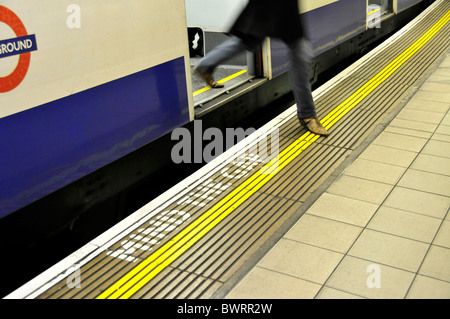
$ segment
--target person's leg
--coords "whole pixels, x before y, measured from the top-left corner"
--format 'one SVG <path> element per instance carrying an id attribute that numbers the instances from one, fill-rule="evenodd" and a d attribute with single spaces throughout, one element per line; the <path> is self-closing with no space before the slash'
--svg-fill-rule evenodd
<path id="1" fill-rule="evenodd" d="M 312 50 L 308 42 L 303 39 L 298 40 L 288 44 L 290 50 L 291 58 L 290 77 L 292 88 L 297 105 L 298 117 L 301 118 L 308 118 L 316 115 L 315 103 L 314 103 L 311 90 L 311 86 L 309 78 L 310 74 L 309 64 L 312 57 Z"/>
<path id="2" fill-rule="evenodd" d="M 310 80 L 310 62 L 313 55 L 312 47 L 308 41 L 304 39 L 299 39 L 291 43 L 287 43 L 290 49 L 291 57 L 290 77 L 294 96 L 297 104 L 297 115 L 302 125 L 315 134 L 328 135 L 328 133 L 319 122 L 317 118 L 315 104 L 312 95 Z"/>
<path id="3" fill-rule="evenodd" d="M 243 40 L 235 36 L 233 36 L 217 46 L 204 57 L 197 65 L 194 70 L 205 80 L 207 84 L 214 88 L 220 88 L 225 86 L 223 84 L 219 84 L 213 80 L 212 74 L 217 66 L 221 64 L 230 58 L 246 50 L 250 50 L 253 51 L 257 49 L 261 43 L 262 43 L 263 39 L 252 39 L 250 38 Z"/>
<path id="4" fill-rule="evenodd" d="M 216 67 L 228 59 L 241 52 L 245 50 L 246 46 L 242 40 L 236 37 L 232 37 L 217 46 L 211 51 L 207 53 L 203 59 L 201 59 L 199 63 L 196 67 L 196 69 L 204 73 L 212 74 Z"/>

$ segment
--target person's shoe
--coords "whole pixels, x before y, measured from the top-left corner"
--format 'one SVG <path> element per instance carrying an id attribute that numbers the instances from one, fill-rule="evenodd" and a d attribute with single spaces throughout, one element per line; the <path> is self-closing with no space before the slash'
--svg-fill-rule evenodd
<path id="1" fill-rule="evenodd" d="M 303 126 L 312 133 L 323 136 L 327 136 L 329 135 L 328 131 L 324 128 L 318 119 L 317 116 L 314 116 L 310 118 L 300 119 L 299 120 L 302 126 Z"/>
<path id="2" fill-rule="evenodd" d="M 202 77 L 207 84 L 208 85 L 212 88 L 222 88 L 225 86 L 215 81 L 211 74 L 206 73 L 199 70 L 197 66 L 194 70 L 198 75 Z"/>

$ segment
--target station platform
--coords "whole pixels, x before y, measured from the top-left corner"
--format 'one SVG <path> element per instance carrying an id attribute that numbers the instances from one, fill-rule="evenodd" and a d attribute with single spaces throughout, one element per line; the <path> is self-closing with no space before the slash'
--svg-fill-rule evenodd
<path id="1" fill-rule="evenodd" d="M 359 61 L 313 92 L 320 120 L 332 135 L 325 138 L 306 132 L 298 123 L 295 105 L 210 162 L 195 173 L 74 253 L 6 297 L 10 299 L 236 299 L 450 298 L 450 287 L 450 1 L 436 1 L 417 18 Z"/>
<path id="2" fill-rule="evenodd" d="M 381 131 L 356 158 L 323 193 L 299 220 L 226 297 L 232 299 L 279 299 L 313 299 L 379 298 L 388 299 L 410 298 L 415 299 L 431 298 L 450 299 L 450 63 L 450 53 L 448 49 L 445 59 L 435 68 L 416 92 L 397 115 Z"/>

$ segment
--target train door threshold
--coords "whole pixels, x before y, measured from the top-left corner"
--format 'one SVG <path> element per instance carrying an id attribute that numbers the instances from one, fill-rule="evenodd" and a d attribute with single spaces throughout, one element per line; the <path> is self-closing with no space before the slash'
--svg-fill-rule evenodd
<path id="1" fill-rule="evenodd" d="M 257 78 L 249 73 L 245 66 L 241 67 L 235 66 L 219 66 L 213 75 L 216 81 L 225 85 L 224 88 L 212 88 L 206 85 L 199 75 L 194 72 L 194 68 L 192 65 L 192 78 L 195 113 L 197 119 L 225 104 L 235 98 L 252 90 L 256 87 L 266 82 L 267 78 Z"/>

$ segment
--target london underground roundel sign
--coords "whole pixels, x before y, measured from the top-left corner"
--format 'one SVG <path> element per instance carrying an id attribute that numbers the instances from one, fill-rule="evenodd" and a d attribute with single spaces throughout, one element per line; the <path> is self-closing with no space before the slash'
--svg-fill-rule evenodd
<path id="1" fill-rule="evenodd" d="M 14 89 L 22 82 L 26 75 L 30 64 L 31 56 L 31 51 L 37 50 L 36 35 L 28 35 L 27 31 L 24 25 L 17 15 L 6 7 L 0 5 L 0 22 L 1 22 L 9 26 L 14 32 L 16 36 L 15 38 L 0 40 L 0 59 L 15 55 L 19 55 L 19 60 L 15 69 L 8 75 L 4 77 L 0 77 L 0 93 L 8 92 Z"/>

